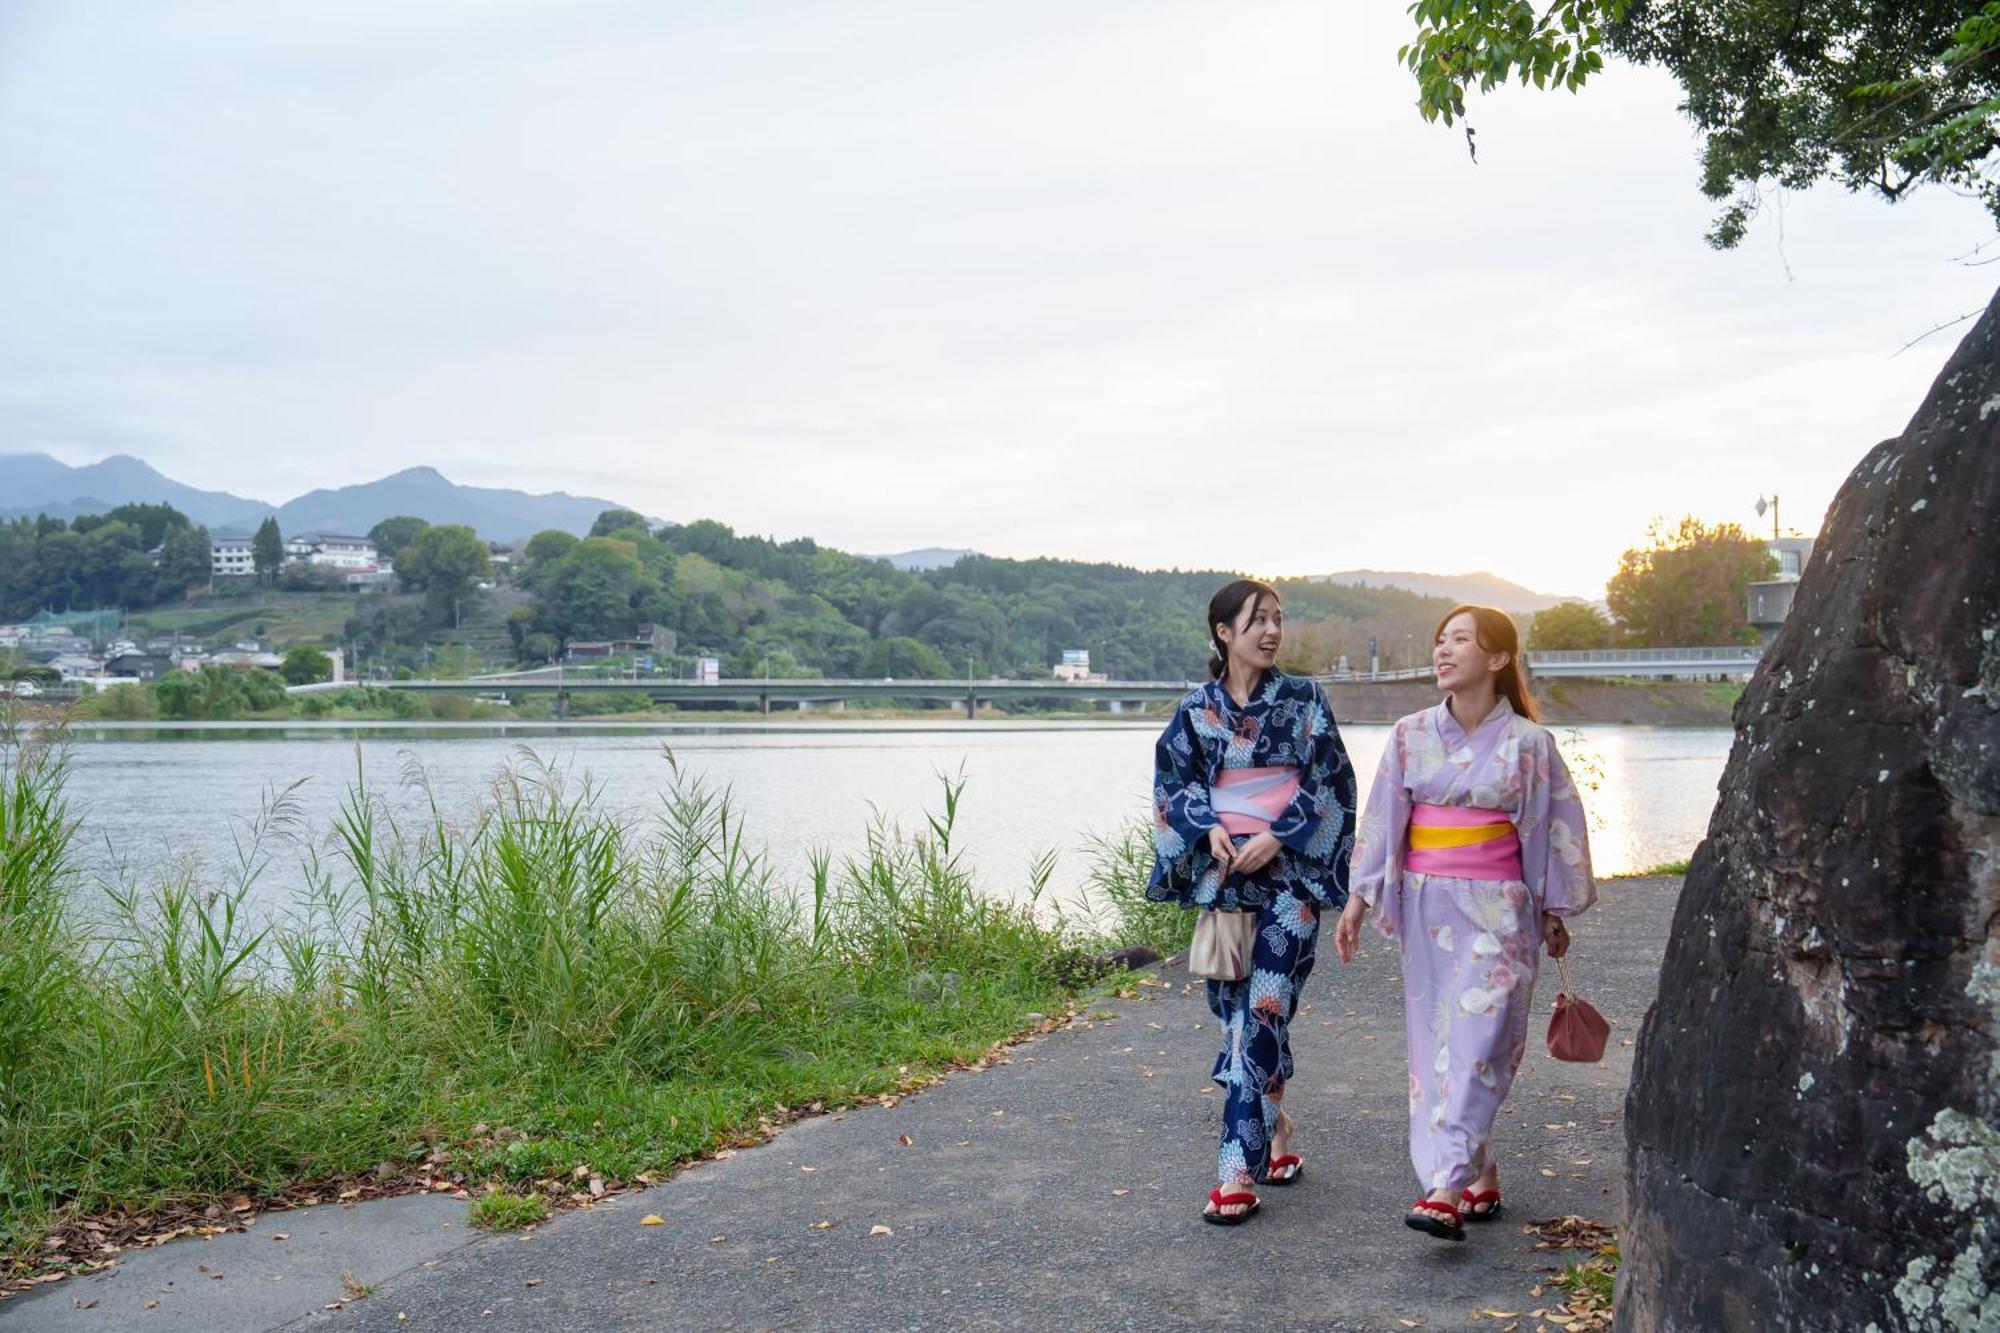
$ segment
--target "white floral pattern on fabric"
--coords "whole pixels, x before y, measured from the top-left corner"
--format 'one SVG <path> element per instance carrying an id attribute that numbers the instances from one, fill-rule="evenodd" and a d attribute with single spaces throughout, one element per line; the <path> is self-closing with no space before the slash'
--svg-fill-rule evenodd
<path id="1" fill-rule="evenodd" d="M 1267 1167 L 1271 1137 L 1278 1124 L 1282 1091 L 1295 1072 L 1287 1034 L 1298 1003 L 1298 995 L 1315 962 L 1318 915 L 1286 894 L 1260 908 L 1249 978 L 1237 982 L 1208 981 L 1205 988 L 1211 1010 L 1222 1021 L 1223 1041 L 1211 1078 L 1225 1089 L 1218 1177 L 1223 1184 L 1261 1180 Z M 1297 938 L 1279 923 L 1287 921 L 1310 923 L 1311 928 Z"/>

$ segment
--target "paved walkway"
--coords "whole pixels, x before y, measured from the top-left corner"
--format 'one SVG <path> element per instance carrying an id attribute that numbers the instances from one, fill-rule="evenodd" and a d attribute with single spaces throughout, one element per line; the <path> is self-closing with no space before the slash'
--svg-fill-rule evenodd
<path id="1" fill-rule="evenodd" d="M 137 1253 L 108 1275 L 64 1283 L 0 1307 L 0 1330 L 527 1329 L 1367 1329 L 1505 1327 L 1475 1312 L 1556 1306 L 1528 1293 L 1560 1264 L 1561 1253 L 1536 1250 L 1521 1222 L 1568 1213 L 1615 1221 L 1620 1213 L 1621 1115 L 1636 1028 L 1653 991 L 1679 881 L 1633 880 L 1606 885 L 1599 908 L 1580 922 L 1574 968 L 1580 988 L 1615 1024 L 1603 1066 L 1562 1066 L 1540 1049 L 1540 1023 L 1499 1132 L 1511 1216 L 1456 1245 L 1427 1239 L 1399 1223 L 1417 1188 L 1406 1154 L 1401 996 L 1395 956 L 1372 936 L 1355 966 L 1340 968 L 1327 938 L 1293 1035 L 1299 1070 L 1288 1097 L 1308 1171 L 1297 1187 L 1267 1190 L 1262 1214 L 1240 1229 L 1204 1226 L 1195 1217 L 1210 1182 L 1219 1094 L 1205 1078 L 1218 1033 L 1197 989 L 1175 965 L 1136 998 L 1103 1001 L 1076 1024 L 1015 1048 L 1008 1065 L 953 1077 L 896 1105 L 795 1123 L 768 1145 L 688 1170 L 658 1187 L 560 1218 L 524 1238 L 468 1233 L 462 1203 L 428 1198 L 268 1215 L 247 1232 Z M 374 1289 L 334 1312 L 343 1272 Z"/>

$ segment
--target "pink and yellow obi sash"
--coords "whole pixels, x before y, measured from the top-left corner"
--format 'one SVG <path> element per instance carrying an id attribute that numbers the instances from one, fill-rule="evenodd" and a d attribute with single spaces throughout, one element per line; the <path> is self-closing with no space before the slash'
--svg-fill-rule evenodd
<path id="1" fill-rule="evenodd" d="M 1231 836 L 1249 836 L 1268 831 L 1297 795 L 1299 790 L 1299 769 L 1285 767 L 1222 770 L 1211 787 L 1210 804 L 1224 830 Z"/>
<path id="2" fill-rule="evenodd" d="M 1521 847 L 1517 831 L 1505 813 L 1487 809 L 1416 804 L 1411 811 L 1405 869 L 1418 873 L 1476 880 L 1517 881 L 1523 879 Z"/>

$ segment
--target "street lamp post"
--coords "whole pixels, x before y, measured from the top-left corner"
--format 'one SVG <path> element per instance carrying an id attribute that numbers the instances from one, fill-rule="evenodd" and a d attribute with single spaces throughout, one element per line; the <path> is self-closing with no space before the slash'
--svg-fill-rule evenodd
<path id="1" fill-rule="evenodd" d="M 1760 494 L 1756 502 L 1755 511 L 1761 519 L 1768 509 L 1772 520 L 1772 537 L 1775 542 L 1780 538 L 1779 496 L 1775 492 L 1767 498 Z"/>

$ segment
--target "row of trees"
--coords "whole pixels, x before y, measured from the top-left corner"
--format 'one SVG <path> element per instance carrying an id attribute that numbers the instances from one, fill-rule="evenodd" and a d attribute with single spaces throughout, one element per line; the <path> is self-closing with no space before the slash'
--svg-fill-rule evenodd
<path id="1" fill-rule="evenodd" d="M 1114 565 L 969 556 L 949 568 L 918 574 L 800 540 L 742 536 L 712 519 L 656 530 L 632 510 L 609 510 L 583 538 L 554 529 L 525 544 L 519 583 L 529 598 L 505 622 L 515 656 L 526 662 L 553 660 L 573 641 L 629 638 L 648 622 L 670 629 L 683 649 L 721 655 L 729 674 L 894 676 L 1040 675 L 1068 648 L 1088 648 L 1096 666 L 1128 678 L 1177 679 L 1200 671 L 1208 646 L 1196 611 L 1228 571 L 1142 571 Z M 209 533 L 167 505 L 128 505 L 101 516 L 13 521 L 0 527 L 0 617 L 21 618 L 43 608 L 144 607 L 181 597 L 209 580 Z M 1745 623 L 1744 589 L 1771 571 L 1769 551 L 1740 528 L 1685 519 L 1627 552 L 1607 591 L 1610 619 L 1584 603 L 1568 603 L 1534 617 L 1529 642 L 1542 649 L 1731 642 L 1755 636 Z M 414 642 L 439 627 L 457 627 L 495 575 L 489 549 L 472 528 L 399 515 L 377 524 L 368 535 L 421 602 L 393 601 L 356 620 L 347 637 L 377 643 Z M 1418 662 L 1443 601 L 1405 592 L 1293 580 L 1283 584 L 1292 625 L 1286 665 L 1306 671 L 1366 662 L 1371 639 L 1396 666 Z M 268 518 L 253 539 L 254 562 L 288 588 L 316 589 L 315 570 L 282 567 L 283 538 Z"/>
<path id="2" fill-rule="evenodd" d="M 0 620 L 23 619 L 45 609 L 143 608 L 177 598 L 208 580 L 211 565 L 209 532 L 166 504 L 126 504 L 101 515 L 84 515 L 68 521 L 44 516 L 0 522 Z"/>
<path id="3" fill-rule="evenodd" d="M 1748 584 L 1774 576 L 1778 567 L 1767 544 L 1734 524 L 1707 525 L 1689 515 L 1670 528 L 1657 521 L 1649 531 L 1647 544 L 1627 550 L 1605 593 L 1610 618 L 1589 604 L 1572 600 L 1537 613 L 1529 628 L 1529 646 L 1544 650 L 1579 650 L 1614 647 L 1685 646 L 1756 642 L 1757 631 L 1747 620 Z"/>

